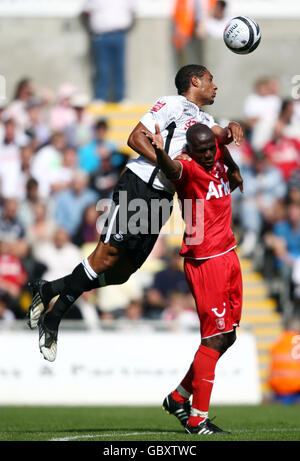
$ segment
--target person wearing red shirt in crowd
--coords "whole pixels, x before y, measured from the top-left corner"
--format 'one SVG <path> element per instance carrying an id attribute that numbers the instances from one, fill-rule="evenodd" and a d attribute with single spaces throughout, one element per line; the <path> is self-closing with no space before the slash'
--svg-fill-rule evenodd
<path id="1" fill-rule="evenodd" d="M 283 101 L 280 114 L 274 128 L 273 137 L 263 148 L 265 155 L 269 158 L 270 162 L 280 169 L 284 179 L 288 181 L 293 173 L 300 165 L 300 141 L 297 139 L 295 130 L 292 131 L 288 129 L 290 125 L 293 114 L 293 101 L 288 100 Z"/>
<path id="2" fill-rule="evenodd" d="M 21 259 L 12 253 L 8 244 L 4 241 L 0 241 L 0 293 L 7 295 L 9 302 L 9 307 L 17 310 L 17 301 L 21 293 L 23 287 L 27 280 L 27 274 L 22 263 Z M 19 316 L 18 312 L 15 313 Z"/>
<path id="3" fill-rule="evenodd" d="M 216 141 L 214 133 L 205 125 L 198 123 L 187 129 L 187 153 L 189 157 L 172 160 L 165 152 L 158 124 L 155 134 L 144 133 L 151 142 L 155 150 L 159 167 L 174 184 L 181 204 L 186 227 L 180 254 L 184 257 L 184 269 L 190 289 L 194 297 L 200 322 L 201 342 L 189 370 L 177 389 L 167 396 L 163 403 L 164 410 L 175 414 L 185 427 L 187 433 L 198 434 L 227 433 L 211 423 L 208 414 L 211 393 L 213 387 L 216 365 L 220 357 L 236 340 L 236 328 L 240 323 L 242 304 L 242 278 L 239 260 L 235 251 L 236 243 L 231 227 L 231 198 L 230 193 L 236 185 L 229 182 L 224 163 L 224 154 L 227 148 Z M 191 409 L 189 410 L 188 404 L 190 395 L 193 395 Z"/>
<path id="4" fill-rule="evenodd" d="M 283 136 L 281 137 L 276 137 L 271 141 L 265 145 L 263 150 L 265 154 L 269 159 L 273 165 L 277 166 L 280 170 L 285 180 L 288 181 L 294 171 L 299 167 L 300 163 L 300 143 L 297 139 L 287 138 Z"/>

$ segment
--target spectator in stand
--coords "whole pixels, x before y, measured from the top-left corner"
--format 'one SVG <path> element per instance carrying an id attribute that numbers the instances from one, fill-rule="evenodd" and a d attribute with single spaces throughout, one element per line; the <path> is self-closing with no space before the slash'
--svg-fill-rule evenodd
<path id="1" fill-rule="evenodd" d="M 193 298 L 191 294 L 187 294 L 180 292 L 174 292 L 169 295 L 166 303 L 166 307 L 162 314 L 162 320 L 169 323 L 176 329 L 183 327 L 194 327 L 199 328 L 199 319 L 195 307 L 195 303 Z"/>
<path id="2" fill-rule="evenodd" d="M 50 187 L 51 189 L 51 193 L 59 192 L 64 190 L 70 187 L 74 173 L 78 168 L 78 153 L 76 149 L 71 146 L 66 146 L 62 152 L 62 161 L 61 165 L 57 168 L 53 170 L 49 176 Z"/>
<path id="3" fill-rule="evenodd" d="M 125 319 L 129 320 L 133 322 L 139 321 L 143 319 L 143 306 L 141 300 L 137 299 L 133 299 L 135 300 L 131 300 L 127 307 L 125 308 L 124 315 Z"/>
<path id="4" fill-rule="evenodd" d="M 29 139 L 25 134 L 20 132 L 17 128 L 14 120 L 7 112 L 3 114 L 2 118 L 4 125 L 3 140 L 0 144 L 0 175 L 2 186 L 2 193 L 4 197 L 19 196 L 19 181 L 21 161 L 20 156 L 20 147 L 28 144 Z"/>
<path id="5" fill-rule="evenodd" d="M 74 174 L 69 188 L 56 194 L 54 198 L 54 216 L 58 226 L 64 229 L 73 237 L 78 230 L 82 220 L 83 214 L 87 206 L 94 203 L 95 208 L 99 195 L 88 187 L 88 177 L 84 171 L 77 170 Z"/>
<path id="6" fill-rule="evenodd" d="M 279 94 L 279 84 L 277 80 L 273 78 L 261 78 L 255 82 L 254 92 L 245 99 L 243 111 L 244 115 L 245 123 L 247 130 L 246 134 L 251 143 L 252 147 L 256 150 L 260 150 L 272 136 L 272 131 L 279 114 L 281 106 L 281 100 Z"/>
<path id="7" fill-rule="evenodd" d="M 288 199 L 292 202 L 300 203 L 300 168 L 297 168 L 292 174 L 288 182 Z"/>
<path id="8" fill-rule="evenodd" d="M 278 130 L 288 137 L 295 137 L 299 136 L 299 132 L 297 132 L 297 136 L 295 136 L 295 133 L 293 125 L 293 118 L 295 110 L 295 102 L 291 99 L 282 99 L 281 106 L 278 118 L 273 129 Z"/>
<path id="9" fill-rule="evenodd" d="M 183 263 L 180 255 L 178 249 L 173 249 L 168 256 L 168 263 L 166 269 L 163 270 L 155 274 L 153 282 L 150 288 L 146 292 L 144 302 L 144 312 L 146 318 L 155 319 L 161 318 L 163 310 L 166 306 L 167 299 L 173 291 L 189 294 L 189 290 L 183 269 Z"/>
<path id="10" fill-rule="evenodd" d="M 44 119 L 43 106 L 42 100 L 37 99 L 33 99 L 29 101 L 26 107 L 28 116 L 28 124 L 25 131 L 31 140 L 31 144 L 36 151 L 49 142 L 51 134 L 50 132 L 50 128 Z"/>
<path id="11" fill-rule="evenodd" d="M 120 167 L 124 162 L 124 156 L 118 152 L 116 144 L 111 141 L 107 140 L 108 126 L 108 122 L 104 119 L 100 119 L 95 123 L 94 128 L 94 135 L 92 141 L 87 144 L 83 146 L 79 150 L 79 164 L 80 168 L 90 174 L 100 168 L 102 156 L 106 156 L 110 153 L 112 155 L 111 162 L 114 167 Z"/>
<path id="12" fill-rule="evenodd" d="M 191 63 L 192 62 L 202 62 L 203 58 L 203 41 L 205 37 L 205 27 L 207 14 L 207 10 L 202 0 L 174 0 L 172 19 L 173 27 L 172 40 L 176 54 L 177 62 L 176 67 L 179 68 Z"/>
<path id="13" fill-rule="evenodd" d="M 25 199 L 27 192 L 27 185 L 32 176 L 31 170 L 32 168 L 32 164 L 34 156 L 34 150 L 32 145 L 30 144 L 20 148 L 20 161 L 19 176 L 17 181 L 17 185 L 16 192 L 18 196 L 21 200 Z"/>
<path id="14" fill-rule="evenodd" d="M 274 394 L 275 401 L 286 404 L 300 403 L 300 363 L 299 356 L 300 334 L 300 323 L 299 319 L 295 317 L 288 320 L 285 330 L 275 342 L 271 349 L 270 373 L 268 382 L 270 387 Z"/>
<path id="15" fill-rule="evenodd" d="M 17 126 L 21 131 L 25 131 L 29 126 L 29 118 L 27 110 L 27 106 L 29 102 L 33 97 L 34 94 L 31 80 L 28 78 L 23 78 L 18 82 L 13 99 L 8 105 L 6 110 L 9 114 L 15 121 Z"/>
<path id="16" fill-rule="evenodd" d="M 40 203 L 41 200 L 39 195 L 39 191 L 38 182 L 32 177 L 27 180 L 26 186 L 26 192 L 25 197 L 20 203 L 18 209 L 18 220 L 23 227 L 25 229 L 33 224 L 34 220 L 34 208 L 35 204 Z"/>
<path id="17" fill-rule="evenodd" d="M 3 206 L 0 212 L 0 240 L 6 243 L 6 249 L 8 249 L 9 253 L 19 258 L 25 258 L 28 254 L 29 250 L 29 246 L 25 238 L 25 234 L 24 229 L 18 220 L 17 216 L 18 210 L 19 205 L 17 200 L 13 198 L 5 198 Z"/>
<path id="18" fill-rule="evenodd" d="M 127 34 L 133 25 L 136 8 L 135 5 L 135 0 L 116 0 L 108 2 L 105 0 L 85 0 L 82 10 L 82 15 L 85 20 L 91 41 L 91 46 L 95 71 L 94 82 L 94 98 L 99 102 L 114 102 L 121 103 L 125 98 L 126 87 L 125 80 L 126 73 L 125 64 L 126 42 Z"/>
<path id="19" fill-rule="evenodd" d="M 82 222 L 77 232 L 72 239 L 73 243 L 80 247 L 86 243 L 91 243 L 95 244 L 99 239 L 99 233 L 97 229 L 97 221 L 99 217 L 99 213 L 96 209 L 95 205 L 92 204 L 87 206 L 85 210 L 83 215 Z"/>
<path id="20" fill-rule="evenodd" d="M 27 275 L 21 260 L 16 254 L 11 251 L 12 247 L 11 242 L 5 242 L 1 236 L 0 241 L 0 293 L 6 295 L 9 307 L 14 311 L 17 318 L 23 318 L 24 316 L 18 308 L 18 301 L 22 291 L 22 289 L 27 280 Z"/>
<path id="21" fill-rule="evenodd" d="M 290 299 L 297 298 L 299 294 L 298 284 L 300 251 L 300 203 L 290 202 L 289 201 L 286 212 L 287 215 L 285 219 L 280 221 L 273 226 L 273 232 L 266 235 L 266 243 L 269 248 L 271 248 L 274 254 L 274 266 L 278 271 L 281 281 L 283 284 L 282 289 L 285 299 Z M 285 309 L 286 305 L 282 305 L 283 309 Z M 292 287 L 294 283 L 296 287 Z"/>
<path id="22" fill-rule="evenodd" d="M 70 236 L 66 230 L 59 227 L 55 232 L 52 240 L 46 240 L 35 248 L 33 252 L 35 259 L 46 266 L 46 270 L 42 276 L 46 279 L 50 279 L 53 277 L 60 277 L 64 274 L 66 270 L 70 271 L 74 262 L 80 262 L 82 258 L 80 249 L 70 241 Z M 78 299 L 76 303 L 68 313 L 66 318 L 75 319 L 82 319 L 82 315 L 78 306 L 82 300 Z"/>
<path id="23" fill-rule="evenodd" d="M 15 318 L 15 314 L 13 312 L 10 308 L 10 300 L 8 295 L 4 293 L 0 293 L 0 324 L 5 325 L 10 325 L 14 322 Z"/>
<path id="24" fill-rule="evenodd" d="M 50 143 L 39 150 L 36 154 L 33 161 L 32 170 L 32 174 L 34 178 L 38 181 L 39 187 L 39 193 L 42 198 L 49 198 L 51 191 L 50 177 L 61 167 L 63 156 L 63 152 L 67 144 L 66 136 L 61 132 L 56 132 L 51 136 Z"/>
<path id="25" fill-rule="evenodd" d="M 89 104 L 89 100 L 86 94 L 75 93 L 71 99 L 70 103 L 74 110 L 75 110 L 76 118 L 73 123 L 68 126 L 65 131 L 67 136 L 69 146 L 70 144 L 78 148 L 89 143 L 92 139 L 93 132 L 92 128 L 94 125 L 94 117 L 91 113 L 86 110 Z"/>
<path id="26" fill-rule="evenodd" d="M 299 137 L 300 129 L 300 93 L 298 90 L 298 96 L 295 100 L 294 98 L 294 112 L 292 120 L 292 126 L 296 126 L 294 127 L 299 130 L 297 132 Z"/>
<path id="27" fill-rule="evenodd" d="M 77 246 L 71 243 L 68 232 L 61 228 L 57 228 L 52 239 L 53 240 L 46 240 L 34 249 L 34 257 L 41 262 L 47 267 L 47 271 L 43 275 L 45 279 L 50 279 L 53 277 L 61 277 L 65 270 L 70 268 L 74 261 L 81 261 L 81 253 Z"/>
<path id="28" fill-rule="evenodd" d="M 216 2 L 207 18 L 205 25 L 206 36 L 218 39 L 222 39 L 225 27 L 228 22 L 230 18 L 227 14 L 227 2 L 223 0 L 220 0 Z"/>
<path id="29" fill-rule="evenodd" d="M 296 169 L 300 167 L 300 140 L 293 138 L 287 136 L 287 127 L 291 120 L 293 113 L 293 101 L 283 101 L 282 108 L 278 119 L 274 127 L 273 137 L 263 148 L 265 155 L 269 158 L 271 163 L 278 167 L 281 171 L 285 181 L 288 181 L 291 175 Z"/>
<path id="30" fill-rule="evenodd" d="M 58 99 L 56 104 L 50 111 L 49 120 L 51 131 L 59 132 L 63 132 L 70 126 L 75 123 L 76 119 L 76 112 L 74 108 L 71 104 L 71 98 L 75 95 L 78 90 L 72 83 L 65 83 L 60 86 L 58 93 Z"/>
<path id="31" fill-rule="evenodd" d="M 287 215 L 285 219 L 275 224 L 273 231 L 273 239 L 271 243 L 276 256 L 284 267 L 292 267 L 296 259 L 300 257 L 300 203 L 290 202 L 287 206 Z"/>
<path id="32" fill-rule="evenodd" d="M 47 216 L 47 206 L 45 203 L 37 201 L 39 202 L 32 204 L 33 219 L 33 223 L 26 228 L 26 239 L 30 246 L 33 251 L 45 242 L 52 240 L 54 234 L 57 227 L 55 221 L 51 217 Z"/>
<path id="33" fill-rule="evenodd" d="M 237 146 L 235 143 L 232 143 L 227 146 L 228 150 L 229 150 L 232 157 L 237 164 L 241 167 L 247 167 L 253 164 L 254 158 L 254 152 L 250 143 L 248 139 L 245 138 L 240 145 Z M 243 121 L 239 121 L 238 123 L 240 124 L 243 129 L 244 133 L 246 131 L 246 127 Z"/>
<path id="34" fill-rule="evenodd" d="M 112 152 L 101 148 L 100 156 L 101 154 L 101 162 L 99 168 L 91 174 L 90 178 L 90 182 L 91 188 L 95 190 L 99 195 L 100 198 L 111 198 L 115 186 L 120 176 L 122 170 L 125 165 L 128 156 L 124 155 L 123 162 L 118 166 L 113 165 L 113 156 Z"/>
<path id="35" fill-rule="evenodd" d="M 271 165 L 268 159 L 261 153 L 257 153 L 253 164 L 243 168 L 241 170 L 244 181 L 244 192 L 242 200 L 240 202 L 240 222 L 243 232 L 243 239 L 241 247 L 241 252 L 244 257 L 252 256 L 257 242 L 266 223 L 272 219 L 272 213 L 278 202 L 284 199 L 286 192 L 286 186 L 279 169 Z"/>

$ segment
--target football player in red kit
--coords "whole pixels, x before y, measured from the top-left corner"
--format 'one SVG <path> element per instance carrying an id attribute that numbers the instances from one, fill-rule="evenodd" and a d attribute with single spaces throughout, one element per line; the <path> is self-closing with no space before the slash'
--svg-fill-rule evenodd
<path id="1" fill-rule="evenodd" d="M 185 428 L 186 432 L 200 434 L 227 433 L 211 423 L 208 417 L 209 404 L 214 381 L 215 369 L 218 359 L 236 340 L 236 328 L 240 323 L 242 303 L 242 279 L 239 261 L 235 251 L 236 243 L 231 227 L 231 201 L 230 192 L 236 186 L 229 182 L 224 164 L 225 146 L 218 144 L 211 129 L 203 124 L 196 123 L 187 130 L 187 156 L 173 160 L 165 153 L 158 125 L 155 134 L 144 133 L 151 142 L 155 150 L 159 167 L 174 184 L 181 204 L 186 227 L 180 254 L 184 257 L 184 269 L 188 283 L 195 300 L 200 321 L 201 343 L 186 375 L 178 387 L 163 401 L 163 406 L 168 412 L 173 413 L 179 418 L 179 412 L 183 418 L 189 416 Z M 184 415 L 185 406 L 192 394 L 192 407 L 189 415 Z M 187 206 L 189 201 L 193 206 Z"/>

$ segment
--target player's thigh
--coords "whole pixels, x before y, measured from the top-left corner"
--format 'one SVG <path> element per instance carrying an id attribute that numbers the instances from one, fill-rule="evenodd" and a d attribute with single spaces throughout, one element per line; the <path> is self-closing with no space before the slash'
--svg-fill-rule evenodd
<path id="1" fill-rule="evenodd" d="M 216 258 L 207 259 L 203 261 L 185 260 L 185 271 L 187 279 L 195 300 L 200 323 L 201 337 L 203 339 L 230 332 L 234 330 L 234 321 L 232 311 L 230 296 L 231 267 L 225 254 Z"/>
<path id="2" fill-rule="evenodd" d="M 112 246 L 121 250 L 126 250 L 130 260 L 134 262 L 136 270 L 144 263 L 154 246 L 162 227 L 169 218 L 172 211 L 173 199 L 172 195 L 162 191 L 155 190 L 131 171 L 127 170 L 120 179 L 114 191 L 113 198 L 113 203 L 101 234 L 100 239 L 104 244 L 108 243 Z"/>
<path id="3" fill-rule="evenodd" d="M 229 256 L 230 260 L 231 273 L 230 282 L 230 294 L 229 298 L 234 326 L 239 326 L 240 320 L 241 320 L 243 297 L 243 289 L 242 274 L 239 260 L 237 255 L 235 251 L 231 251 Z"/>
<path id="4" fill-rule="evenodd" d="M 96 273 L 105 273 L 105 277 L 107 285 L 114 284 L 121 284 L 128 280 L 131 274 L 136 271 L 136 266 L 129 252 L 125 249 L 112 246 L 109 242 L 105 244 L 100 240 L 97 246 L 88 258 L 88 260 L 91 266 Z"/>
<path id="5" fill-rule="evenodd" d="M 120 258 L 121 252 L 118 248 L 112 246 L 109 242 L 105 244 L 100 240 L 97 245 L 93 252 L 89 255 L 88 259 L 89 263 L 93 269 L 98 274 L 102 272 L 112 268 L 117 263 Z"/>

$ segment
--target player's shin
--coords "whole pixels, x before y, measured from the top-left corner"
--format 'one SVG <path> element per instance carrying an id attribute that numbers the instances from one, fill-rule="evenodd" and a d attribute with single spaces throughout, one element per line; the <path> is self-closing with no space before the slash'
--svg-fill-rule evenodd
<path id="1" fill-rule="evenodd" d="M 76 266 L 72 273 L 66 278 L 65 285 L 61 292 L 52 309 L 45 314 L 44 321 L 47 327 L 52 330 L 57 330 L 60 322 L 62 318 L 73 304 L 80 297 L 82 293 L 99 287 L 98 273 L 97 275 L 90 266 L 87 260 L 85 260 L 77 266 Z"/>
<path id="2" fill-rule="evenodd" d="M 213 388 L 215 373 L 215 368 L 221 353 L 207 347 L 200 345 L 193 362 L 193 380 L 192 384 L 193 388 L 193 397 L 191 414 L 188 423 L 191 426 L 196 426 L 208 416 L 211 393 Z"/>
<path id="3" fill-rule="evenodd" d="M 67 285 L 67 284 L 71 277 L 71 273 L 66 276 L 52 281 L 46 281 L 42 288 L 43 297 L 44 297 L 46 304 L 49 304 L 52 298 L 53 298 L 61 293 Z"/>

